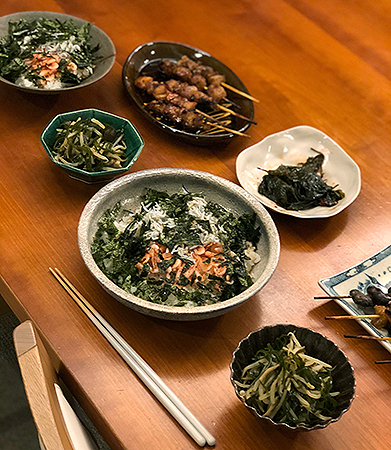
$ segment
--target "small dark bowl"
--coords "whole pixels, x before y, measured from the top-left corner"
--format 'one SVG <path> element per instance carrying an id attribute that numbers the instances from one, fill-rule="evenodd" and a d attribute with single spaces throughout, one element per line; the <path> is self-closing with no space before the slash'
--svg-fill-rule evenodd
<path id="1" fill-rule="evenodd" d="M 26 92 L 49 95 L 56 94 L 81 88 L 89 85 L 103 78 L 111 69 L 115 61 L 116 53 L 114 45 L 109 36 L 96 26 L 92 25 L 90 30 L 91 38 L 91 46 L 94 47 L 99 43 L 100 47 L 95 56 L 101 58 L 96 60 L 96 66 L 92 75 L 82 81 L 77 85 L 65 87 L 58 89 L 46 89 L 35 87 L 29 87 L 19 86 L 12 82 L 0 76 L 0 81 Z M 8 26 L 9 22 L 14 22 L 23 19 L 27 21 L 32 21 L 41 18 L 46 18 L 52 20 L 59 20 L 62 22 L 72 19 L 76 26 L 81 26 L 88 23 L 86 20 L 66 14 L 54 12 L 40 11 L 27 11 L 11 14 L 6 16 L 0 17 L 0 37 L 8 35 Z"/>
<path id="2" fill-rule="evenodd" d="M 354 371 L 347 358 L 343 352 L 331 341 L 322 335 L 309 329 L 300 327 L 290 324 L 280 324 L 272 326 L 266 326 L 258 330 L 251 333 L 241 341 L 233 354 L 233 358 L 230 365 L 231 371 L 231 381 L 235 389 L 236 395 L 251 412 L 261 419 L 266 420 L 275 425 L 280 425 L 293 430 L 310 430 L 324 428 L 330 424 L 339 420 L 344 413 L 348 411 L 355 396 L 355 382 Z M 254 356 L 258 350 L 273 342 L 280 336 L 289 332 L 295 332 L 296 337 L 305 348 L 307 354 L 328 363 L 335 368 L 333 371 L 333 385 L 336 391 L 341 392 L 338 397 L 339 405 L 331 420 L 325 422 L 311 427 L 303 425 L 294 427 L 285 423 L 277 422 L 268 417 L 264 417 L 260 411 L 246 402 L 239 394 L 240 389 L 235 383 L 235 381 L 240 381 L 241 374 L 244 367 L 251 363 Z"/>
<path id="3" fill-rule="evenodd" d="M 48 155 L 53 162 L 66 172 L 70 177 L 89 184 L 110 181 L 115 177 L 128 171 L 137 159 L 141 152 L 144 145 L 144 141 L 132 123 L 128 119 L 95 109 L 84 109 L 60 114 L 54 117 L 45 128 L 41 135 L 41 142 Z M 117 129 L 124 129 L 124 139 L 127 148 L 126 150 L 127 162 L 120 168 L 103 171 L 93 172 L 70 166 L 54 160 L 53 147 L 57 133 L 56 130 L 60 125 L 66 121 L 76 120 L 79 116 L 83 119 L 95 118 L 102 122 L 110 125 Z"/>
<path id="4" fill-rule="evenodd" d="M 201 50 L 182 44 L 171 42 L 149 42 L 138 47 L 129 55 L 123 67 L 122 76 L 123 84 L 128 94 L 145 118 L 152 123 L 173 136 L 189 143 L 204 146 L 228 142 L 239 135 L 229 132 L 225 132 L 214 135 L 202 135 L 178 129 L 165 123 L 157 119 L 145 109 L 142 97 L 138 90 L 134 85 L 135 80 L 139 77 L 148 65 L 163 59 L 167 59 L 173 61 L 178 61 L 184 54 L 193 60 L 200 61 L 205 65 L 209 65 L 218 73 L 225 75 L 227 83 L 235 88 L 248 94 L 248 91 L 240 79 L 226 66 L 221 62 L 205 52 Z M 242 115 L 252 120 L 254 116 L 253 102 L 249 99 L 227 90 L 227 97 L 238 105 L 238 111 Z M 234 126 L 230 127 L 234 130 L 243 133 L 250 127 L 251 123 L 239 118 L 235 118 Z"/>

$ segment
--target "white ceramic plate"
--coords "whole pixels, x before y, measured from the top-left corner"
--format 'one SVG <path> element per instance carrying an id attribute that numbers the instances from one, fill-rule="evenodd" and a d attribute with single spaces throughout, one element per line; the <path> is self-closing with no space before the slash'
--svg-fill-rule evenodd
<path id="1" fill-rule="evenodd" d="M 360 263 L 342 272 L 319 281 L 319 285 L 331 296 L 348 295 L 351 289 L 357 289 L 365 293 L 368 286 L 371 285 L 377 286 L 385 291 L 391 286 L 391 244 L 379 252 Z M 351 315 L 369 314 L 373 313 L 373 308 L 368 308 L 364 309 L 358 306 L 350 299 L 337 299 L 336 302 L 347 312 Z M 363 319 L 358 322 L 372 335 L 381 337 L 389 335 L 387 331 L 383 329 L 377 329 L 370 323 L 370 319 Z M 390 341 L 379 341 L 387 350 L 391 352 L 391 345 Z"/>
<path id="2" fill-rule="evenodd" d="M 236 171 L 238 179 L 242 187 L 259 199 L 264 205 L 273 210 L 281 213 L 301 218 L 324 218 L 336 215 L 352 203 L 358 195 L 361 187 L 361 179 L 359 167 L 336 142 L 322 132 L 310 126 L 298 126 L 268 136 L 258 143 L 246 149 L 239 154 L 236 161 Z M 258 193 L 258 187 L 265 173 L 264 169 L 269 170 L 277 168 L 280 164 L 289 165 L 296 165 L 306 161 L 308 157 L 317 155 L 310 148 L 323 152 L 325 156 L 323 167 L 325 181 L 332 186 L 337 185 L 345 193 L 345 197 L 332 207 L 317 207 L 302 211 L 293 211 L 284 209 L 266 197 Z"/>

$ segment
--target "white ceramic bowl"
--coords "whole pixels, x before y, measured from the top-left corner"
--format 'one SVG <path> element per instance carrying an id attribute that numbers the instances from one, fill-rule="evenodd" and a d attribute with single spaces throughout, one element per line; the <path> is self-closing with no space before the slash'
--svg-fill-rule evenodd
<path id="1" fill-rule="evenodd" d="M 121 177 L 108 184 L 96 193 L 86 205 L 79 220 L 78 233 L 79 248 L 83 259 L 87 267 L 104 289 L 120 302 L 144 314 L 165 319 L 186 321 L 204 319 L 221 315 L 237 307 L 250 298 L 265 285 L 275 270 L 279 258 L 280 244 L 277 229 L 267 210 L 258 201 L 239 186 L 224 179 L 208 173 L 185 169 L 162 168 L 142 171 Z M 119 201 L 127 200 L 127 207 L 131 210 L 136 210 L 140 204 L 140 197 L 148 186 L 172 194 L 179 191 L 184 187 L 190 192 L 202 192 L 207 200 L 215 202 L 227 208 L 236 215 L 255 212 L 257 217 L 255 226 L 260 227 L 261 235 L 256 251 L 261 258 L 252 271 L 253 285 L 240 294 L 228 300 L 210 305 L 186 307 L 161 305 L 144 300 L 126 292 L 111 281 L 98 267 L 91 253 L 91 245 L 97 229 L 97 222 L 106 210 L 110 209 Z"/>
<path id="2" fill-rule="evenodd" d="M 310 126 L 298 126 L 268 136 L 258 143 L 242 151 L 238 156 L 236 162 L 236 171 L 238 179 L 243 188 L 260 200 L 264 205 L 273 210 L 281 213 L 301 218 L 324 218 L 336 215 L 352 203 L 359 194 L 361 186 L 360 169 L 350 156 L 332 139 L 322 132 Z M 289 165 L 294 165 L 305 162 L 308 157 L 317 155 L 310 148 L 323 152 L 326 157 L 323 166 L 324 178 L 329 185 L 336 185 L 345 193 L 345 197 L 332 207 L 317 207 L 307 210 L 298 211 L 288 210 L 279 206 L 273 201 L 258 193 L 258 187 L 266 173 L 263 169 L 269 170 L 277 168 L 280 164 Z"/>

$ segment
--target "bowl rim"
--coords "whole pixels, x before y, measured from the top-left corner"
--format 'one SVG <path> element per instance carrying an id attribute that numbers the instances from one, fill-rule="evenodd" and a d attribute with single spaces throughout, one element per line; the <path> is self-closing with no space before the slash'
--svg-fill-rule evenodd
<path id="1" fill-rule="evenodd" d="M 356 381 L 353 367 L 344 351 L 331 340 L 323 334 L 310 328 L 289 323 L 277 323 L 272 325 L 266 325 L 247 334 L 244 338 L 240 340 L 237 346 L 233 352 L 230 364 L 230 381 L 234 388 L 235 394 L 245 407 L 251 411 L 255 415 L 261 419 L 267 420 L 274 425 L 281 426 L 295 431 L 299 430 L 308 431 L 315 429 L 322 429 L 326 427 L 330 424 L 337 421 L 349 410 L 356 395 Z M 262 416 L 254 406 L 248 404 L 239 394 L 239 390 L 235 383 L 234 376 L 235 370 L 233 366 L 238 356 L 243 350 L 243 346 L 255 335 L 257 335 L 277 327 L 281 327 L 287 330 L 286 333 L 293 330 L 301 330 L 328 342 L 331 345 L 341 354 L 350 370 L 351 376 L 353 383 L 351 387 L 352 393 L 347 406 L 341 410 L 338 416 L 323 423 L 320 423 L 313 426 L 299 425 L 295 427 L 282 422 L 277 422 L 270 418 Z"/>
<path id="2" fill-rule="evenodd" d="M 257 201 L 241 187 L 230 181 L 209 173 L 190 169 L 158 168 L 134 172 L 112 181 L 97 192 L 86 204 L 80 216 L 78 228 L 78 241 L 80 253 L 87 267 L 95 278 L 99 281 L 103 288 L 119 301 L 134 309 L 145 314 L 154 315 L 165 318 L 181 317 L 185 319 L 180 320 L 198 320 L 207 314 L 211 318 L 214 312 L 218 315 L 223 314 L 225 310 L 238 306 L 257 293 L 268 281 L 276 269 L 280 252 L 280 242 L 277 228 L 267 209 Z M 237 196 L 238 195 L 254 210 L 266 229 L 268 238 L 272 245 L 269 246 L 270 254 L 266 265 L 261 277 L 251 286 L 240 294 L 227 300 L 213 304 L 194 307 L 179 307 L 157 304 L 140 298 L 126 292 L 114 283 L 100 270 L 92 256 L 88 242 L 88 226 L 92 216 L 102 199 L 109 195 L 118 187 L 128 184 L 146 177 L 151 178 L 169 175 L 175 177 L 178 173 L 188 176 L 212 179 Z"/>
<path id="3" fill-rule="evenodd" d="M 31 10 L 27 11 L 21 11 L 2 16 L 0 16 L 0 22 L 8 22 L 8 23 L 14 19 L 23 19 L 23 16 L 28 16 L 35 15 L 35 18 L 43 17 L 52 18 L 59 18 L 63 20 L 68 20 L 73 19 L 79 25 L 89 23 L 91 23 L 91 29 L 95 29 L 108 44 L 112 53 L 104 59 L 110 61 L 105 71 L 98 78 L 92 78 L 93 74 L 82 81 L 77 85 L 53 89 L 44 89 L 36 87 L 32 87 L 20 86 L 0 76 L 0 81 L 8 85 L 29 93 L 50 94 L 58 94 L 64 92 L 69 91 L 88 86 L 100 80 L 108 74 L 113 67 L 116 57 L 116 49 L 113 42 L 106 32 L 105 32 L 94 23 L 79 17 L 65 13 L 53 11 L 37 10 Z"/>
<path id="4" fill-rule="evenodd" d="M 40 137 L 41 144 L 52 161 L 54 163 L 65 170 L 80 175 L 86 175 L 93 178 L 96 177 L 100 177 L 105 175 L 109 176 L 109 174 L 114 176 L 127 171 L 134 163 L 138 158 L 145 144 L 144 140 L 133 123 L 127 118 L 108 112 L 94 108 L 86 108 L 84 109 L 74 110 L 57 114 L 48 123 L 43 130 Z M 126 125 L 130 127 L 131 131 L 139 142 L 137 149 L 137 151 L 133 157 L 125 166 L 106 171 L 101 171 L 93 172 L 67 165 L 58 161 L 54 160 L 51 147 L 48 142 L 45 141 L 46 135 L 60 117 L 77 115 L 81 113 L 91 113 L 91 118 L 95 112 L 102 116 L 111 117 L 123 121 Z"/>
<path id="5" fill-rule="evenodd" d="M 149 121 L 165 131 L 170 133 L 172 136 L 185 138 L 196 141 L 202 141 L 207 140 L 211 142 L 216 141 L 229 140 L 237 136 L 236 134 L 229 132 L 223 133 L 216 135 L 198 135 L 185 130 L 181 130 L 161 122 L 155 118 L 143 108 L 141 103 L 131 91 L 128 86 L 130 83 L 127 77 L 127 70 L 133 59 L 139 52 L 148 47 L 155 45 L 172 45 L 194 52 L 201 54 L 202 56 L 218 62 L 229 74 L 234 76 L 242 85 L 242 90 L 249 94 L 248 89 L 232 69 L 218 59 L 207 52 L 196 47 L 186 44 L 173 41 L 164 40 L 160 41 L 151 41 L 139 45 L 130 53 L 126 59 L 122 69 L 122 82 L 129 97 L 133 100 L 144 116 L 149 118 Z M 249 117 L 252 121 L 254 118 L 254 104 L 250 99 L 249 102 L 251 112 Z M 236 131 L 244 133 L 252 124 L 248 122 Z M 149 63 L 146 63 L 139 68 L 138 72 L 141 73 L 142 69 Z"/>

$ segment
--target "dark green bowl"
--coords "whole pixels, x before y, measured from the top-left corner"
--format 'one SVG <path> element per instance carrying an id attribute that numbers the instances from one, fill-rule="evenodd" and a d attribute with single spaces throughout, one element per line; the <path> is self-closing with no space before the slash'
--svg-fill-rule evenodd
<path id="1" fill-rule="evenodd" d="M 144 146 L 144 142 L 141 136 L 133 124 L 128 119 L 95 109 L 84 109 L 60 114 L 56 116 L 50 121 L 41 134 L 41 142 L 48 155 L 55 164 L 68 173 L 69 176 L 78 180 L 88 183 L 95 183 L 108 181 L 123 173 L 127 172 L 137 159 L 141 152 Z M 66 121 L 76 120 L 79 116 L 83 119 L 94 118 L 115 128 L 124 130 L 124 140 L 127 146 L 126 153 L 128 159 L 126 163 L 123 167 L 106 171 L 93 172 L 73 167 L 54 160 L 53 150 L 56 134 L 56 130 L 60 125 Z"/>

